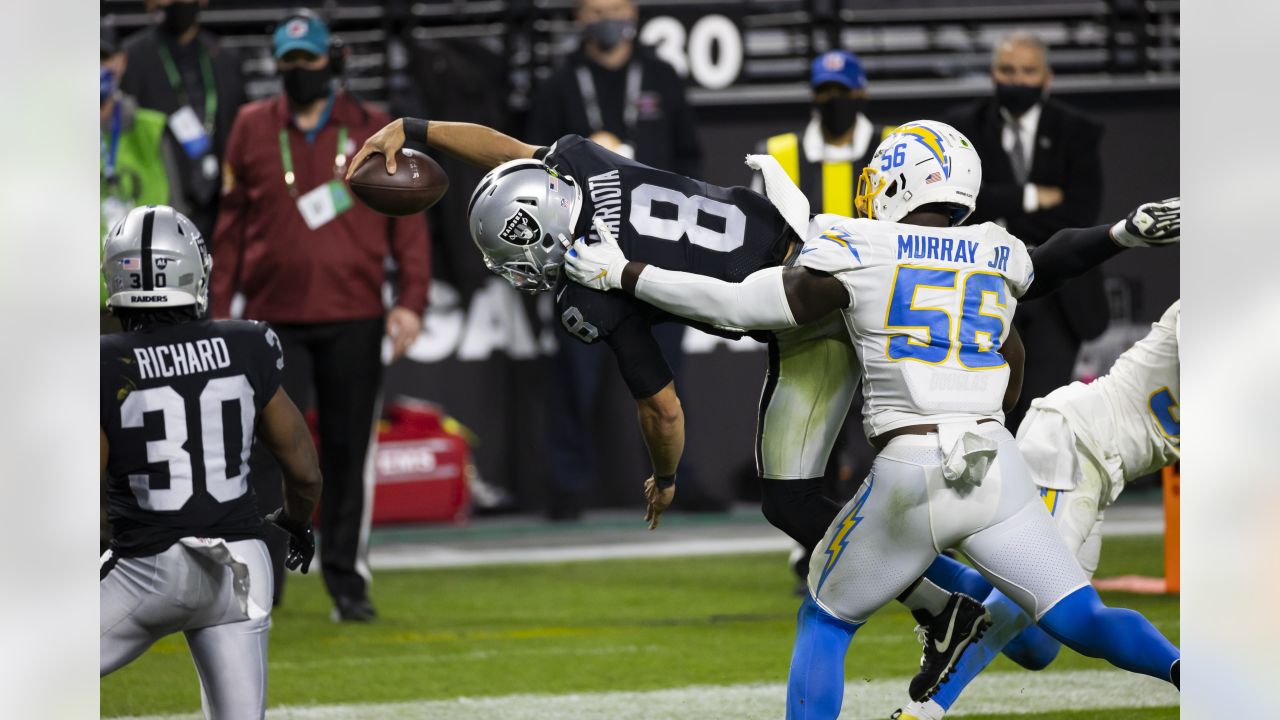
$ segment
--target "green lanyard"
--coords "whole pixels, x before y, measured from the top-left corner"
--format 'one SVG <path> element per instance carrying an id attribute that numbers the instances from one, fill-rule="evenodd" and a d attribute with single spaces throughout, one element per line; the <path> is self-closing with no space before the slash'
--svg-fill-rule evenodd
<path id="1" fill-rule="evenodd" d="M 199 56 L 205 93 L 205 112 L 204 125 L 207 133 L 212 133 L 217 107 L 217 97 L 215 80 L 210 59 L 206 51 L 200 47 Z M 181 76 L 167 48 L 162 43 L 157 45 L 164 69 L 175 95 L 180 99 L 186 96 Z"/>
<path id="2" fill-rule="evenodd" d="M 291 196 L 297 197 L 296 178 L 294 171 L 291 152 L 287 130 L 282 128 L 279 132 L 279 145 L 284 175 L 284 181 L 289 190 Z M 347 159 L 345 153 L 348 136 L 348 128 L 344 125 L 339 127 L 336 156 L 334 162 L 334 173 L 335 177 L 341 176 L 346 164 Z"/>

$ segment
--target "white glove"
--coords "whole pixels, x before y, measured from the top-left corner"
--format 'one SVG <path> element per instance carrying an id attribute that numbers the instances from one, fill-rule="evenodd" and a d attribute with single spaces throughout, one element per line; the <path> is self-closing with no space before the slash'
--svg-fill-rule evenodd
<path id="1" fill-rule="evenodd" d="M 1142 204 L 1125 219 L 1116 223 L 1110 230 L 1111 237 L 1119 245 L 1130 248 L 1167 245 L 1180 241 L 1180 196 L 1160 201 Z"/>
<path id="2" fill-rule="evenodd" d="M 572 280 L 589 288 L 604 291 L 621 288 L 623 271 L 628 261 L 614 236 L 602 219 L 596 218 L 593 224 L 601 241 L 593 245 L 588 245 L 585 238 L 579 238 L 566 255 L 567 272 Z"/>

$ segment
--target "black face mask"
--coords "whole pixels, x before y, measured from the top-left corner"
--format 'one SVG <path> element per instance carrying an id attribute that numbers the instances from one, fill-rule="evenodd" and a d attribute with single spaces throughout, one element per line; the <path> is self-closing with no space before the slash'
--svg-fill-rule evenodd
<path id="1" fill-rule="evenodd" d="M 592 41 L 603 51 L 610 51 L 624 41 L 631 40 L 635 37 L 636 31 L 634 22 L 628 19 L 605 19 L 588 24 L 583 29 L 583 39 Z"/>
<path id="2" fill-rule="evenodd" d="M 173 2 L 162 9 L 161 28 L 167 33 L 174 36 L 180 35 L 195 25 L 199 12 L 199 4 L 195 2 Z"/>
<path id="3" fill-rule="evenodd" d="M 283 72 L 283 85 L 286 94 L 295 105 L 307 105 L 316 100 L 327 96 L 331 92 L 332 68 L 327 65 L 319 69 L 310 69 L 298 67 L 288 69 Z"/>
<path id="4" fill-rule="evenodd" d="M 1003 84 L 997 83 L 996 88 L 996 97 L 1000 105 L 1015 117 L 1022 115 L 1043 98 L 1044 89 L 1040 86 L 1032 86 Z"/>
<path id="5" fill-rule="evenodd" d="M 865 99 L 849 97 L 833 97 L 815 105 L 818 111 L 822 128 L 827 137 L 838 137 L 849 131 L 865 104 Z"/>

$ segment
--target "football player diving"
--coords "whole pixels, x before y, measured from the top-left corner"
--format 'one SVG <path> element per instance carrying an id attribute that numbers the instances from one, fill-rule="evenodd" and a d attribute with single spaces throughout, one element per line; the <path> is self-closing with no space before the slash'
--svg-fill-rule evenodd
<path id="1" fill-rule="evenodd" d="M 349 176 L 373 153 L 383 153 L 388 171 L 394 172 L 394 155 L 410 138 L 491 170 L 476 187 L 469 204 L 469 229 L 489 268 L 526 292 L 554 291 L 558 315 L 565 330 L 583 342 L 608 344 L 634 397 L 654 473 L 645 481 L 646 518 L 652 530 L 675 496 L 675 472 L 684 444 L 683 414 L 670 371 L 650 330 L 658 322 L 681 322 L 718 335 L 741 337 L 743 329 L 689 321 L 623 294 L 580 286 L 560 276 L 567 244 L 576 237 L 598 238 L 596 226 L 606 227 L 631 254 L 660 266 L 737 282 L 764 268 L 781 266 L 800 251 L 800 237 L 767 198 L 744 187 L 720 187 L 637 163 L 573 134 L 565 136 L 549 147 L 532 146 L 481 125 L 404 118 L 393 122 L 371 137 L 351 161 Z M 834 434 L 824 432 L 828 423 L 841 424 L 843 419 L 857 380 L 843 371 L 851 355 L 830 328 L 842 328 L 838 314 L 833 314 L 830 327 L 803 327 L 769 336 L 770 374 L 762 401 L 757 456 L 765 517 L 807 549 L 814 548 L 841 506 L 821 495 L 821 483 Z M 985 613 L 978 599 L 951 594 L 923 580 L 902 598 L 929 630 L 949 634 L 948 659 L 979 633 Z M 798 425 L 788 410 L 816 395 L 834 400 Z M 942 653 L 926 653 L 926 666 L 937 665 Z"/>
<path id="2" fill-rule="evenodd" d="M 1064 280 L 1132 246 L 1164 244 L 1178 240 L 1180 203 L 1176 200 L 1144 205 L 1116 225 L 1063 231 L 1038 249 L 1034 259 L 1017 239 L 995 224 L 960 226 L 973 210 L 981 181 L 981 162 L 967 139 L 945 123 L 923 121 L 902 125 L 880 144 L 860 181 L 857 201 L 863 220 L 821 214 L 810 223 L 807 201 L 772 158 L 756 155 L 750 160 L 763 171 L 768 196 L 806 242 L 791 264 L 755 272 L 739 284 L 630 260 L 607 228 L 599 227 L 600 243 L 578 238 L 567 258 L 569 276 L 591 287 L 625 293 L 665 310 L 704 323 L 754 330 L 785 331 L 842 315 L 842 339 L 853 352 L 843 372 L 860 373 L 865 386 L 864 429 L 879 454 L 862 488 L 831 523 L 810 564 L 809 593 L 801 609 L 788 686 L 788 718 L 835 718 L 842 703 L 845 657 L 851 639 L 873 612 L 918 582 L 940 551 L 954 546 L 965 553 L 989 582 L 1013 600 L 1053 637 L 1085 655 L 1105 658 L 1119 667 L 1179 684 L 1179 652 L 1139 613 L 1104 606 L 1040 500 L 1015 440 L 1003 426 L 1003 413 L 1018 399 L 1023 351 L 1011 323 L 1018 300 L 1048 293 Z M 816 394 L 790 417 L 795 424 L 833 400 Z M 913 684 L 913 700 L 934 689 Z"/>
<path id="3" fill-rule="evenodd" d="M 1180 301 L 1175 302 L 1153 326 L 1150 332 L 1117 359 L 1108 374 L 1088 384 L 1074 382 L 1034 401 L 1016 436 L 1018 447 L 1062 537 L 1089 579 L 1096 573 L 1101 549 L 1101 528 L 1106 508 L 1118 498 L 1128 480 L 1145 476 L 1177 461 L 1180 457 L 1179 372 Z M 993 623 L 980 642 L 965 649 L 954 671 L 922 702 L 914 702 L 894 716 L 903 720 L 941 720 L 969 683 L 1002 651 L 1021 666 L 1037 671 L 1050 665 L 1061 645 L 1037 626 L 1011 599 L 990 585 L 978 572 L 942 554 L 925 574 L 939 586 L 986 598 L 984 604 L 990 611 Z"/>
<path id="4" fill-rule="evenodd" d="M 584 233 L 594 236 L 593 221 L 603 221 L 634 254 L 667 267 L 678 267 L 735 282 L 764 267 L 780 264 L 800 242 L 765 197 L 744 188 L 723 188 L 645 166 L 576 135 L 567 135 L 548 148 L 530 145 L 481 125 L 405 118 L 392 122 L 370 138 L 351 160 L 348 177 L 374 152 L 385 154 L 388 171 L 394 171 L 395 152 L 411 139 L 491 170 L 478 184 L 468 206 L 469 229 L 489 268 L 523 292 L 555 291 L 556 312 L 564 329 L 583 343 L 605 342 L 637 404 L 639 422 L 652 464 L 652 474 L 645 482 L 646 520 L 652 530 L 674 498 L 676 470 L 684 448 L 684 416 L 670 370 L 650 329 L 659 322 L 687 322 L 625 296 L 594 291 L 559 278 L 567 240 Z M 704 330 L 734 337 L 741 335 L 701 325 Z"/>
<path id="5" fill-rule="evenodd" d="M 284 471 L 284 505 L 266 518 L 291 534 L 286 566 L 307 573 L 315 548 L 309 520 L 321 493 L 321 475 L 308 427 L 281 385 L 283 358 L 280 342 L 269 326 L 253 321 L 213 321 L 204 319 L 211 259 L 203 239 L 191 221 L 168 206 L 135 207 L 107 233 L 102 265 L 110 309 L 125 331 L 100 338 L 100 470 L 113 537 L 100 568 L 100 674 L 104 676 L 131 662 L 163 636 L 183 631 L 198 672 L 204 716 L 217 720 L 264 718 L 266 702 L 267 654 L 273 575 L 264 537 L 264 524 L 249 482 L 249 455 L 256 437 L 274 453 Z"/>
<path id="6" fill-rule="evenodd" d="M 492 170 L 476 187 L 469 205 L 470 229 L 488 267 L 519 289 L 532 292 L 554 290 L 559 317 L 566 330 L 583 342 L 605 342 L 613 350 L 623 376 L 637 401 L 641 426 L 654 471 L 645 482 L 646 517 L 652 529 L 674 497 L 675 469 L 683 449 L 683 418 L 671 375 L 649 330 L 658 322 L 686 322 L 707 331 L 737 337 L 745 330 L 732 324 L 692 322 L 626 295 L 570 283 L 560 276 L 566 244 L 574 237 L 598 238 L 598 227 L 605 227 L 630 254 L 656 266 L 692 272 L 735 284 L 760 270 L 793 262 L 801 251 L 804 227 L 787 221 L 768 198 L 741 187 L 723 188 L 639 164 L 572 134 L 543 149 L 478 125 L 404 118 L 389 124 L 369 139 L 351 161 L 349 176 L 373 153 L 383 153 L 389 173 L 394 170 L 394 154 L 409 138 Z M 806 548 L 814 549 L 841 506 L 821 494 L 821 481 L 835 435 L 845 417 L 860 374 L 847 369 L 858 360 L 844 334 L 842 317 L 835 311 L 819 322 L 768 335 L 770 365 L 761 404 L 756 456 L 766 518 Z M 946 667 L 982 628 L 986 613 L 978 600 L 944 591 L 923 578 L 901 596 L 929 634 L 951 638 L 942 651 L 927 643 L 923 668 Z"/>

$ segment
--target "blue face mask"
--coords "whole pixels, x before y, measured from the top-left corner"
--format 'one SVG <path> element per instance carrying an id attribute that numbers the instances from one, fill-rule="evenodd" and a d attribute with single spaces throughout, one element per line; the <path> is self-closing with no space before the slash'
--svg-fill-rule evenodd
<path id="1" fill-rule="evenodd" d="M 113 93 L 115 88 L 115 72 L 110 68 L 100 67 L 100 106 L 106 103 Z"/>

